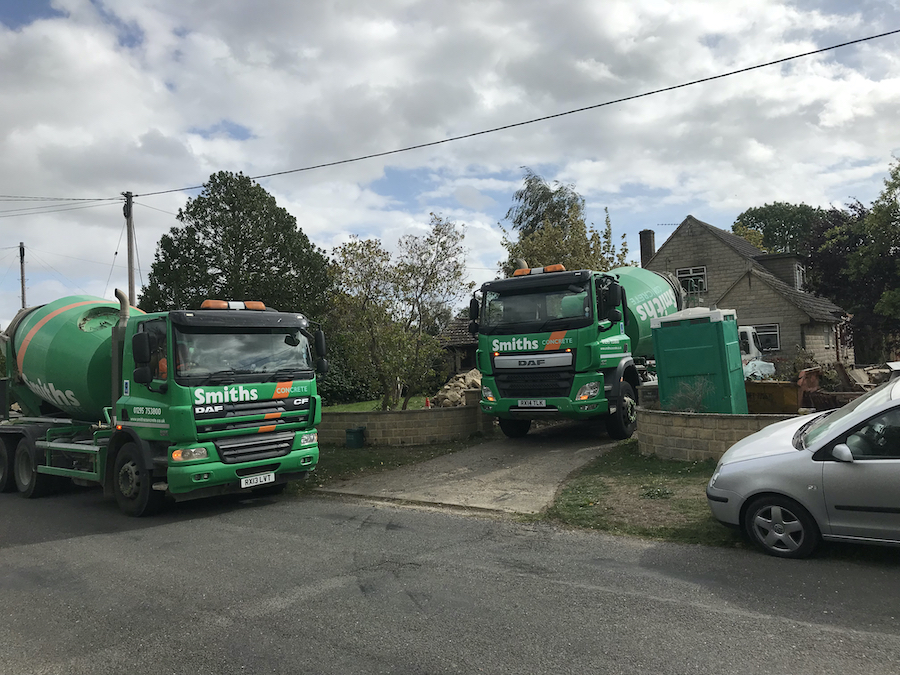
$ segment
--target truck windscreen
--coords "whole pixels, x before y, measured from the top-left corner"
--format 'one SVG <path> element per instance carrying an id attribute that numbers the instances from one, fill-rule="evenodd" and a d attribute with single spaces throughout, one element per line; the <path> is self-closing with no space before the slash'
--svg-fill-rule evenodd
<path id="1" fill-rule="evenodd" d="M 243 329 L 239 332 L 230 332 L 202 327 L 175 326 L 174 356 L 176 381 L 184 385 L 215 384 L 225 384 L 233 382 L 249 382 L 310 379 L 314 377 L 309 341 L 306 335 L 297 328 L 263 328 L 255 330 Z"/>
<path id="2" fill-rule="evenodd" d="M 499 293 L 492 291 L 486 291 L 483 296 L 483 310 L 481 314 L 480 332 L 484 334 L 504 334 L 544 332 L 578 328 L 590 325 L 594 318 L 589 294 L 583 287 L 569 286 L 569 287 L 546 289 L 531 289 L 526 293 Z"/>

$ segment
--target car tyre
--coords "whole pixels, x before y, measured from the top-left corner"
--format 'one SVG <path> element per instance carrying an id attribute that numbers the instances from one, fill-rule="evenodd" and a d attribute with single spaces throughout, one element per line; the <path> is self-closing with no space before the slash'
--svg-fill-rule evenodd
<path id="1" fill-rule="evenodd" d="M 509 419 L 499 418 L 499 425 L 502 432 L 509 438 L 519 438 L 523 437 L 529 432 L 531 424 L 531 420 L 513 419 Z"/>
<path id="2" fill-rule="evenodd" d="M 745 532 L 752 542 L 771 555 L 784 558 L 803 558 L 811 555 L 818 545 L 820 538 L 819 528 L 807 509 L 794 500 L 778 495 L 766 495 L 754 499 L 746 509 L 743 526 Z"/>

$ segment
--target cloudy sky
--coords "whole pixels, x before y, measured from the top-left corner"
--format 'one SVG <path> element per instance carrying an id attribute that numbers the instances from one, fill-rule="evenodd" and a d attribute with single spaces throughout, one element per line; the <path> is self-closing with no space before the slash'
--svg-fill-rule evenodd
<path id="1" fill-rule="evenodd" d="M 121 192 L 136 193 L 137 285 L 145 284 L 159 236 L 177 224 L 173 215 L 212 173 L 226 169 L 255 177 L 429 143 L 630 97 L 898 29 L 900 5 L 896 0 L 731 0 L 377 0 L 260 0 L 0 0 L 0 325 L 5 326 L 21 304 L 18 242 L 25 244 L 26 301 L 29 306 L 74 293 L 112 297 L 114 287 L 127 288 Z M 589 220 L 601 227 L 606 206 L 617 237 L 624 232 L 636 260 L 639 229 L 655 229 L 658 246 L 688 213 L 727 230 L 741 210 L 777 200 L 825 206 L 856 198 L 868 203 L 879 193 L 892 156 L 900 154 L 900 33 L 718 80 L 483 135 L 373 159 L 259 180 L 293 216 L 310 239 L 328 252 L 353 234 L 378 238 L 390 248 L 403 233 L 423 232 L 431 211 L 466 225 L 471 280 L 491 280 L 502 257 L 500 224 L 528 166 L 549 180 L 572 184 L 587 200 Z"/>

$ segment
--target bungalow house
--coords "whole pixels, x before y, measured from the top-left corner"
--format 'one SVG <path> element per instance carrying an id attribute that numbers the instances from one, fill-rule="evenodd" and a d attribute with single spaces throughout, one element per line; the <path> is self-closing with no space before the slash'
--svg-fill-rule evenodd
<path id="1" fill-rule="evenodd" d="M 738 324 L 755 326 L 767 359 L 792 358 L 801 347 L 822 364 L 839 362 L 853 366 L 854 354 L 846 313 L 829 300 L 804 291 L 805 271 L 802 259 L 793 254 L 767 254 L 739 236 L 688 216 L 656 251 L 653 230 L 641 231 L 641 266 L 654 271 L 672 273 L 685 289 L 689 305 L 736 309 Z"/>
<path id="2" fill-rule="evenodd" d="M 438 337 L 441 346 L 445 353 L 450 376 L 467 372 L 476 367 L 475 354 L 477 347 L 477 337 L 468 331 L 469 318 L 453 318 Z"/>

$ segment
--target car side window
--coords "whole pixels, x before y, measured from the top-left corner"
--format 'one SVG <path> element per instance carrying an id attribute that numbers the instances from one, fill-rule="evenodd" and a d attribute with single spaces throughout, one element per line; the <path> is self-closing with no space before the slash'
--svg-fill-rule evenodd
<path id="1" fill-rule="evenodd" d="M 853 455 L 854 459 L 865 460 L 892 458 L 896 459 L 900 458 L 900 409 L 894 409 L 871 418 L 849 433 L 845 441 Z"/>

